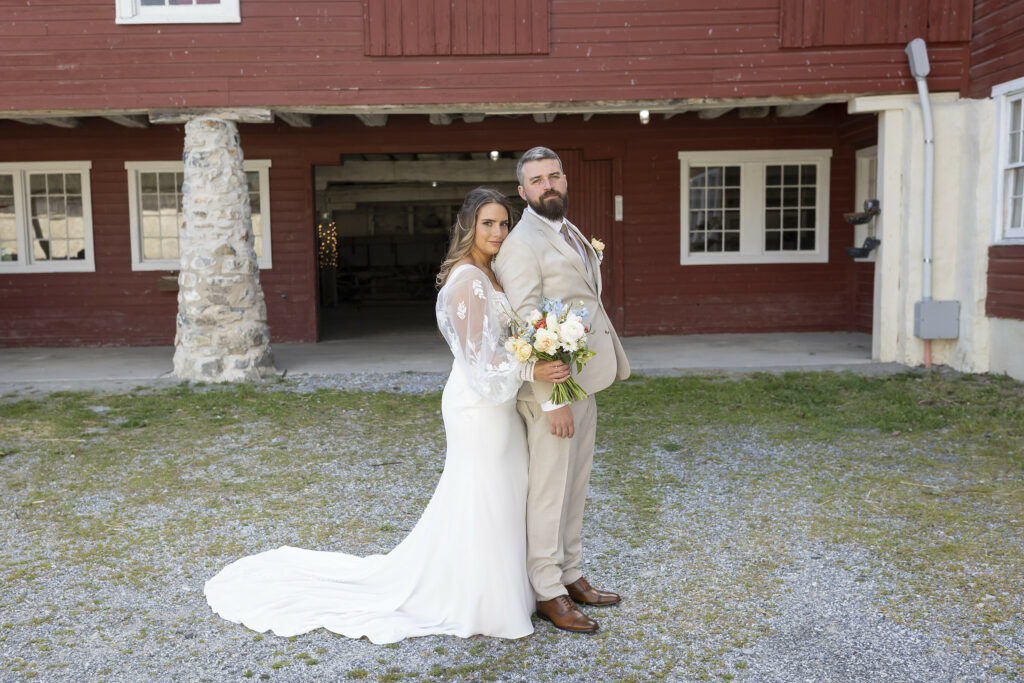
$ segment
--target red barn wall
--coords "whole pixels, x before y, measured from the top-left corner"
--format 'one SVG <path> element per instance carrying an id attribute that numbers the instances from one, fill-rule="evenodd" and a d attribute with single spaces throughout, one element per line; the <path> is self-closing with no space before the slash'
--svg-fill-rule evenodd
<path id="1" fill-rule="evenodd" d="M 158 279 L 177 271 L 131 271 L 131 259 L 127 176 L 124 161 L 180 160 L 184 138 L 183 125 L 130 130 L 99 119 L 90 119 L 74 131 L 0 121 L 0 161 L 91 160 L 91 175 L 93 239 L 96 273 L 0 274 L 0 295 L 4 320 L 0 335 L 0 346 L 97 345 L 166 345 L 174 342 L 177 293 L 158 290 Z M 271 189 L 273 269 L 260 272 L 274 340 L 315 340 L 314 280 L 315 276 L 312 196 L 309 166 L 290 153 L 285 136 L 266 135 L 262 144 L 245 151 L 252 158 L 273 156 Z"/>
<path id="2" fill-rule="evenodd" d="M 987 281 L 988 292 L 985 309 L 987 316 L 1024 320 L 1024 247 L 1004 245 L 989 247 L 989 267 Z"/>
<path id="3" fill-rule="evenodd" d="M 844 106 L 834 104 L 802 118 L 741 119 L 731 114 L 708 122 L 690 114 L 641 126 L 635 116 L 598 116 L 584 123 L 579 116 L 563 116 L 548 124 L 535 124 L 531 117 L 509 118 L 490 117 L 480 124 L 430 125 L 424 116 L 393 116 L 386 127 L 368 129 L 352 117 L 322 118 L 310 129 L 293 129 L 283 125 L 241 125 L 241 143 L 247 158 L 270 158 L 273 269 L 261 273 L 272 333 L 275 341 L 313 341 L 317 334 L 312 166 L 338 163 L 340 154 L 520 150 L 539 144 L 574 152 L 566 154 L 573 216 L 593 216 L 597 224 L 581 224 L 584 233 L 612 234 L 604 265 L 606 296 L 622 312 L 621 329 L 626 334 L 870 329 L 870 318 L 864 319 L 863 264 L 854 264 L 843 250 L 852 243 L 852 230 L 841 217 L 853 204 L 854 150 L 873 141 L 874 117 L 847 117 Z M 66 130 L 0 122 L 0 161 L 91 160 L 97 273 L 74 274 L 11 274 L 0 276 L 0 295 L 5 313 L 0 345 L 171 344 L 174 332 L 175 294 L 157 291 L 157 279 L 167 272 L 131 272 L 126 161 L 180 159 L 183 133 L 182 126 L 127 129 L 92 119 L 80 129 Z M 690 149 L 832 148 L 829 262 L 820 264 L 680 266 L 680 180 L 678 152 Z M 611 223 L 612 198 L 588 196 L 583 187 L 609 188 L 624 195 L 624 222 Z"/>
<path id="4" fill-rule="evenodd" d="M 278 107 L 314 106 L 433 105 L 438 103 L 531 102 L 755 97 L 915 91 L 901 43 L 781 48 L 781 0 L 737 0 L 725 3 L 652 0 L 550 0 L 549 54 L 515 55 L 373 57 L 365 54 L 363 0 L 241 0 L 241 24 L 116 25 L 113 0 L 6 3 L 0 23 L 0 111 L 68 110 L 235 106 Z M 933 91 L 960 90 L 968 58 L 966 40 L 951 40 L 961 32 L 953 25 L 929 44 L 932 71 L 928 82 Z M 826 0 L 810 0 L 804 5 L 824 5 Z"/>
<path id="5" fill-rule="evenodd" d="M 976 0 L 974 13 L 973 34 L 970 45 L 970 62 L 968 96 L 976 98 L 988 98 L 993 85 L 1024 77 L 1024 0 Z"/>

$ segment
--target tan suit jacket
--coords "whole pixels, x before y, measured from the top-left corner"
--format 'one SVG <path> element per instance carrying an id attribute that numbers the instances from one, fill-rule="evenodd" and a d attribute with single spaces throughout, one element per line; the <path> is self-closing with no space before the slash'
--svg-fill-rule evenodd
<path id="1" fill-rule="evenodd" d="M 580 386 L 590 395 L 607 387 L 616 379 L 626 379 L 630 373 L 630 367 L 618 337 L 601 302 L 601 287 L 600 260 L 588 241 L 576 227 L 566 221 L 587 254 L 588 263 L 584 264 L 578 253 L 556 232 L 533 213 L 527 210 L 503 243 L 494 265 L 495 273 L 515 312 L 524 320 L 535 309 L 539 309 L 542 298 L 560 298 L 566 303 L 581 301 L 590 314 L 585 323 L 590 329 L 588 336 L 589 348 L 596 353 L 586 364 L 581 372 L 573 374 Z M 549 382 L 526 382 L 519 394 L 520 400 L 536 399 L 540 404 L 550 398 L 552 386 Z"/>

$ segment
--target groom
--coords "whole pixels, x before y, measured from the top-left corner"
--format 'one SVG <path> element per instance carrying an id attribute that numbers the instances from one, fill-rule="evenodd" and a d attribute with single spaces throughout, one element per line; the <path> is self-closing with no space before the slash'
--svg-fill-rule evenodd
<path id="1" fill-rule="evenodd" d="M 580 573 L 582 516 L 594 452 L 596 417 L 594 393 L 629 375 L 629 364 L 601 302 L 600 259 L 582 233 L 564 217 L 567 207 L 567 182 L 558 156 L 548 148 L 538 146 L 524 153 L 517 166 L 518 192 L 529 206 L 502 245 L 493 268 L 513 308 L 522 319 L 541 306 L 542 298 L 561 298 L 566 304 L 582 302 L 589 314 L 589 348 L 596 352 L 575 379 L 589 396 L 566 406 L 550 403 L 551 383 L 525 382 L 518 396 L 517 408 L 526 423 L 529 446 L 529 479 L 527 501 L 527 569 L 537 600 L 537 614 L 563 630 L 586 633 L 595 632 L 599 626 L 573 603 L 606 606 L 620 601 L 618 594 L 594 589 Z"/>

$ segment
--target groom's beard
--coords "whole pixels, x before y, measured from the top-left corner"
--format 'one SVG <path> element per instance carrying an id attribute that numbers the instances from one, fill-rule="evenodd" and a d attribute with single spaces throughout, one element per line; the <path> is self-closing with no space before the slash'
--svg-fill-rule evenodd
<path id="1" fill-rule="evenodd" d="M 567 194 L 562 194 L 555 190 L 550 190 L 541 196 L 537 202 L 528 202 L 531 209 L 539 215 L 549 220 L 555 221 L 559 221 L 564 218 L 567 208 L 568 201 Z"/>

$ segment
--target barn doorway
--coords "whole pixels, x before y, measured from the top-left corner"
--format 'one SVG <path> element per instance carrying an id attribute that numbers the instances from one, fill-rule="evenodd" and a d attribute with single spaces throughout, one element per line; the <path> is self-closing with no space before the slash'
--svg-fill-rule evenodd
<path id="1" fill-rule="evenodd" d="M 513 199 L 517 209 L 522 210 L 515 179 L 515 165 L 521 151 L 459 153 L 345 154 L 338 165 L 314 167 L 318 246 L 320 341 L 372 336 L 432 333 L 436 328 L 433 302 L 437 293 L 433 281 L 448 244 L 449 230 L 468 191 L 482 185 L 496 189 Z"/>

